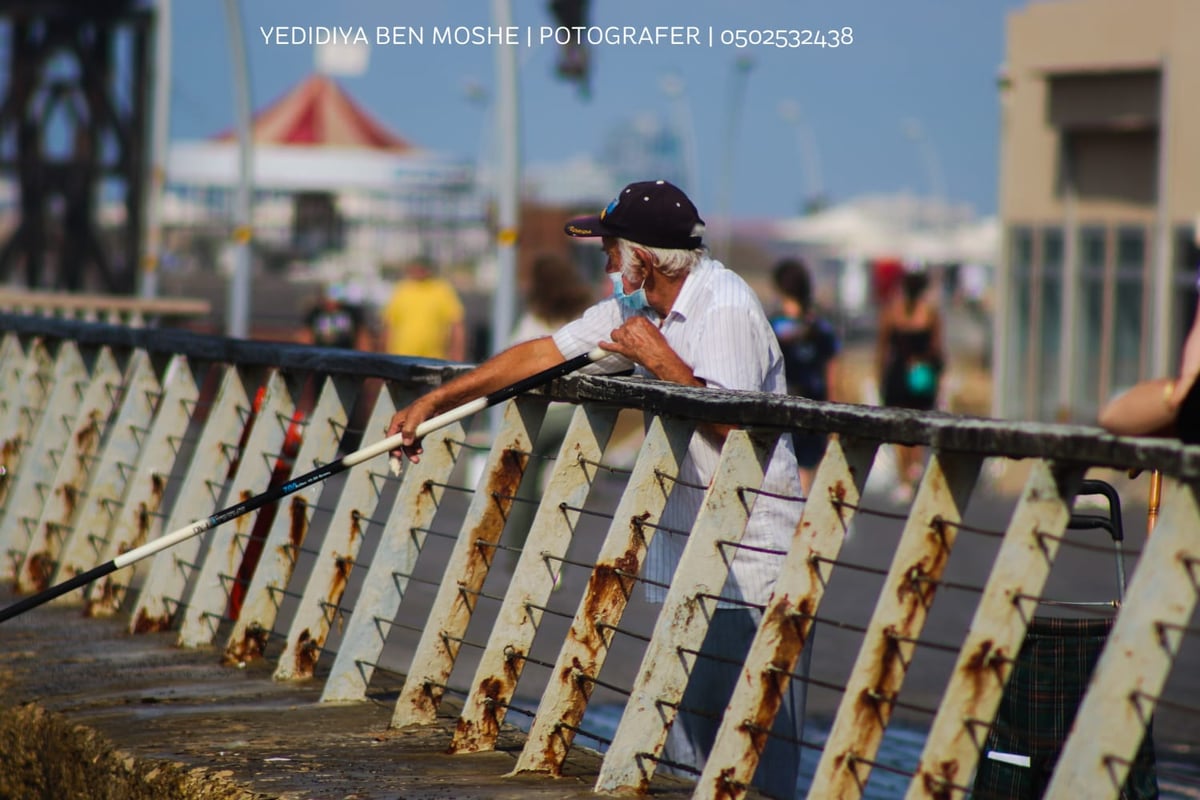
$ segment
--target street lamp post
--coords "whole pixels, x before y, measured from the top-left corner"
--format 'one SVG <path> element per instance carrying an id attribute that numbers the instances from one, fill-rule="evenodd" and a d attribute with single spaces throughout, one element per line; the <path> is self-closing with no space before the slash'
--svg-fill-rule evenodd
<path id="1" fill-rule="evenodd" d="M 503 349 L 512 331 L 514 322 L 516 259 L 517 255 L 519 200 L 519 127 L 516 47 L 498 46 L 497 51 L 497 87 L 495 117 L 497 123 L 499 167 L 496 184 L 497 194 L 496 272 L 493 298 L 491 351 L 495 353 Z M 511 0 L 493 0 L 494 23 L 502 31 L 512 25 Z"/>
<path id="2" fill-rule="evenodd" d="M 169 135 L 170 91 L 172 59 L 171 48 L 171 0 L 157 0 L 155 13 L 153 89 L 149 179 L 146 188 L 147 197 L 144 206 L 144 223 L 142 265 L 138 290 L 141 297 L 152 298 L 158 296 L 158 285 L 161 266 L 162 238 L 162 206 L 166 172 L 165 166 Z"/>
<path id="3" fill-rule="evenodd" d="M 748 56 L 740 56 L 734 63 L 724 148 L 720 192 L 718 203 L 718 216 L 720 227 L 719 246 L 717 250 L 718 257 L 729 259 L 732 238 L 731 204 L 737 129 L 742 113 L 749 74 L 753 67 L 753 60 Z"/>
<path id="4" fill-rule="evenodd" d="M 225 11 L 227 19 L 235 95 L 235 104 L 239 159 L 239 171 L 235 200 L 233 242 L 233 268 L 228 293 L 226 328 L 227 336 L 244 339 L 249 333 L 249 311 L 251 288 L 251 193 L 252 187 L 251 104 L 247 61 L 238 0 L 225 0 Z"/>

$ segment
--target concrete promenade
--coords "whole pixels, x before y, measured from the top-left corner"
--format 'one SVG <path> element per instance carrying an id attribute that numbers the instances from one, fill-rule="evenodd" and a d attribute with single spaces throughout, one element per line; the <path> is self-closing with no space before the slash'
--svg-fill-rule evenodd
<path id="1" fill-rule="evenodd" d="M 452 756 L 444 754 L 455 721 L 448 717 L 421 729 L 387 730 L 393 707 L 386 697 L 359 705 L 318 705 L 320 683 L 285 684 L 272 681 L 269 665 L 260 663 L 243 670 L 220 666 L 216 651 L 177 649 L 174 633 L 130 636 L 120 620 L 85 619 L 75 609 L 44 606 L 6 622 L 0 632 L 0 713 L 11 715 L 34 704 L 98 733 L 117 747 L 119 763 L 128 759 L 172 765 L 191 774 L 200 790 L 186 797 L 269 800 L 476 800 L 594 799 L 601 796 L 591 791 L 600 757 L 579 747 L 573 749 L 563 778 L 532 775 L 505 777 L 515 763 L 524 734 L 508 727 L 495 752 Z M 73 754 L 69 746 L 30 729 L 25 743 L 0 739 L 0 794 L 12 800 L 45 795 L 5 793 L 4 774 L 20 761 L 11 750 L 21 747 L 32 760 L 51 758 L 78 762 L 52 765 L 97 791 L 87 797 L 127 797 L 111 793 L 110 775 L 86 753 Z M 667 800 L 691 797 L 690 784 L 669 778 L 656 781 L 651 797 Z M 16 600 L 7 587 L 0 591 L 0 603 L 6 605 Z M 34 769 L 51 772 L 43 763 Z"/>

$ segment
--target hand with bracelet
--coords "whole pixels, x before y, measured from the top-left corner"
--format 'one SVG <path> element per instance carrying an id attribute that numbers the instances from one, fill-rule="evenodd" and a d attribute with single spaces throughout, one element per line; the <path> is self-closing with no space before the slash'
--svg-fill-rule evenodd
<path id="1" fill-rule="evenodd" d="M 1113 398 L 1101 409 L 1098 421 L 1100 426 L 1113 434 L 1140 436 L 1176 436 L 1188 443 L 1200 442 L 1200 414 L 1196 411 L 1200 402 L 1200 392 L 1193 392 L 1200 369 L 1200 303 L 1184 345 L 1178 377 L 1154 379 L 1140 382 Z"/>

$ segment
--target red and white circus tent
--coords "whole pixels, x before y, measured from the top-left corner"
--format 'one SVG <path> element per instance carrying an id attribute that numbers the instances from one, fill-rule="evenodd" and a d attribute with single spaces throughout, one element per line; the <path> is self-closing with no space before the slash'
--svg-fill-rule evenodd
<path id="1" fill-rule="evenodd" d="M 451 263 L 474 263 L 487 247 L 484 201 L 476 186 L 473 163 L 425 149 L 387 128 L 357 102 L 331 77 L 316 73 L 255 114 L 252 124 L 252 214 L 255 243 L 275 252 L 301 253 L 323 272 L 375 276 L 381 262 L 423 252 Z M 161 214 L 163 224 L 191 243 L 230 228 L 240 168 L 239 145 L 233 132 L 224 132 L 207 140 L 174 142 L 169 146 Z"/>
<path id="2" fill-rule="evenodd" d="M 317 74 L 306 79 L 260 113 L 253 122 L 252 135 L 257 144 L 363 148 L 404 153 L 416 150 L 412 144 L 387 129 L 366 111 L 329 76 Z M 234 134 L 229 132 L 217 137 L 222 141 L 233 141 Z"/>

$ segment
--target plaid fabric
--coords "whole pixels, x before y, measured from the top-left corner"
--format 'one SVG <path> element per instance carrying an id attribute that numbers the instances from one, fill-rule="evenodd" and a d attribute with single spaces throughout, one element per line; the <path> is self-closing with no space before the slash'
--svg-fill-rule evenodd
<path id="1" fill-rule="evenodd" d="M 1036 617 L 1031 622 L 980 759 L 972 796 L 977 800 L 1000 798 L 1038 798 L 1042 797 L 1112 623 L 1110 619 L 1075 619 Z M 1123 800 L 1146 800 L 1159 797 L 1151 729 L 1149 725 L 1120 796 Z M 1015 766 L 986 757 L 992 751 L 1030 757 L 1030 767 Z"/>

